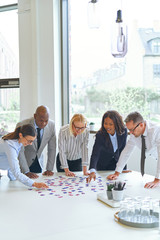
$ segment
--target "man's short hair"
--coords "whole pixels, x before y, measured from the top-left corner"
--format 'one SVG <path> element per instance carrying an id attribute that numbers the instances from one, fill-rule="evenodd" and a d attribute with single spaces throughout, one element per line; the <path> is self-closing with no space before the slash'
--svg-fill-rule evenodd
<path id="1" fill-rule="evenodd" d="M 142 116 L 139 112 L 133 112 L 131 113 L 126 117 L 125 122 L 127 123 L 131 121 L 133 121 L 133 123 L 142 122 L 144 122 L 144 120 Z"/>

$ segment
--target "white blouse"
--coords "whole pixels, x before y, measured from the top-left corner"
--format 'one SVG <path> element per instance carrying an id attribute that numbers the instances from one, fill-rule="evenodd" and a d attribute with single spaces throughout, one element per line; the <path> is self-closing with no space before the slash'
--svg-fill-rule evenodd
<path id="1" fill-rule="evenodd" d="M 21 172 L 19 164 L 18 155 L 20 150 L 22 146 L 22 144 L 17 141 L 19 140 L 5 140 L 1 139 L 0 142 L 0 169 L 4 170 L 8 170 L 8 176 L 10 179 L 11 180 L 18 180 L 24 184 L 30 187 L 31 187 L 34 182 L 33 180 L 32 180 L 22 173 Z"/>

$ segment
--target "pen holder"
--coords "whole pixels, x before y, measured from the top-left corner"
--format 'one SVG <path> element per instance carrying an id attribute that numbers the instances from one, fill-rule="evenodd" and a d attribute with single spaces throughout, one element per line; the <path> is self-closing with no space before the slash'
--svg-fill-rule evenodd
<path id="1" fill-rule="evenodd" d="M 112 200 L 113 199 L 112 190 L 108 191 L 107 189 L 106 193 L 107 193 L 108 200 Z"/>
<path id="2" fill-rule="evenodd" d="M 115 201 L 119 201 L 123 200 L 124 194 L 124 189 L 122 190 L 116 190 L 112 189 L 113 200 Z"/>

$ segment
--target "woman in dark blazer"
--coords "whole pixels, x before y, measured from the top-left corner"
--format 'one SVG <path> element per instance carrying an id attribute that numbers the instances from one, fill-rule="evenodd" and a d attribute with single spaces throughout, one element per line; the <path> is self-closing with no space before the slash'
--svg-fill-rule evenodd
<path id="1" fill-rule="evenodd" d="M 89 183 L 93 177 L 94 181 L 96 177 L 96 170 L 100 171 L 103 170 L 115 170 L 120 155 L 126 144 L 127 134 L 127 130 L 124 125 L 122 118 L 118 112 L 116 111 L 107 111 L 103 116 L 100 130 L 98 131 L 96 135 L 96 139 L 93 148 L 90 163 L 90 176 L 88 177 L 88 181 Z"/>

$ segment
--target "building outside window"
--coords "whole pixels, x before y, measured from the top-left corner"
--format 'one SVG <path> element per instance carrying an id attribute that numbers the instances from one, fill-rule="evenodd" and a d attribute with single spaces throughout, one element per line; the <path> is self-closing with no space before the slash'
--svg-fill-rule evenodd
<path id="1" fill-rule="evenodd" d="M 160 78 L 160 64 L 153 64 L 153 77 L 156 78 Z"/>
<path id="2" fill-rule="evenodd" d="M 99 1 L 100 15 L 100 23 L 98 28 L 90 28 L 88 24 L 88 4 L 89 0 L 73 0 L 63 1 L 68 3 L 67 13 L 68 15 L 68 24 L 65 20 L 68 31 L 68 38 L 62 40 L 67 42 L 68 50 L 68 89 L 69 119 L 75 113 L 79 112 L 84 114 L 90 122 L 95 122 L 97 130 L 100 126 L 103 113 L 110 109 L 116 110 L 125 118 L 128 113 L 132 111 L 140 111 L 144 117 L 156 121 L 160 122 L 160 96 L 159 92 L 160 86 L 160 82 L 155 82 L 153 72 L 159 73 L 159 67 L 152 67 L 160 61 L 159 43 L 160 29 L 160 18 L 159 11 L 160 3 L 158 0 L 138 1 L 112 1 L 112 3 L 105 0 Z M 127 23 L 128 29 L 128 51 L 125 57 L 121 58 L 114 58 L 111 53 L 111 34 L 112 24 L 115 23 L 117 12 L 122 7 L 122 19 Z M 150 42 L 153 39 L 157 39 L 154 43 L 153 52 L 151 51 Z"/>
<path id="3" fill-rule="evenodd" d="M 159 53 L 160 55 L 160 38 L 156 38 L 158 39 L 153 40 L 153 53 L 157 53 L 158 54 Z"/>
<path id="4" fill-rule="evenodd" d="M 20 116 L 20 108 L 19 75 L 19 61 L 18 38 L 18 18 L 17 1 L 0 1 L 0 135 L 6 132 L 14 130 L 16 124 L 19 120 Z"/>

